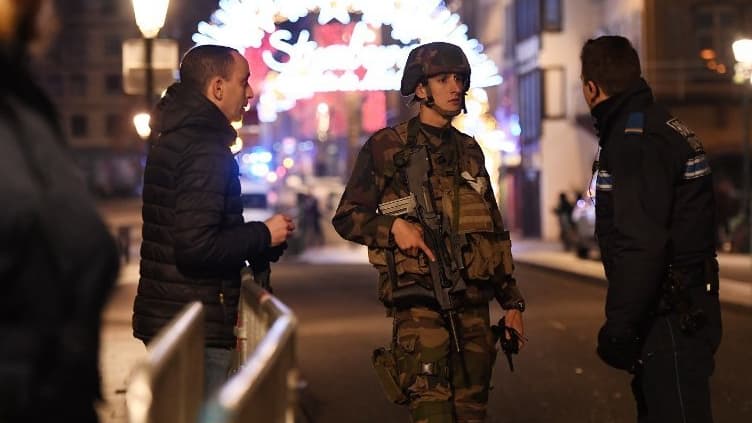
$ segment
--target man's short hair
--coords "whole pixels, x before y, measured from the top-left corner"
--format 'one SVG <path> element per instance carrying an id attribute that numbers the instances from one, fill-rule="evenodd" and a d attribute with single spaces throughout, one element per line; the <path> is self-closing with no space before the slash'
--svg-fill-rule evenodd
<path id="1" fill-rule="evenodd" d="M 589 39 L 584 45 L 581 51 L 582 77 L 584 82 L 593 81 L 610 96 L 619 94 L 627 90 L 641 78 L 641 70 L 640 61 L 637 53 L 627 38 L 620 36 L 602 36 L 595 39 Z"/>
<path id="2" fill-rule="evenodd" d="M 217 45 L 201 45 L 192 48 L 184 55 L 180 65 L 180 79 L 182 83 L 203 92 L 212 78 L 219 76 L 225 79 L 229 79 L 232 72 L 232 67 L 234 63 L 233 53 L 237 53 L 237 51 L 229 47 Z"/>

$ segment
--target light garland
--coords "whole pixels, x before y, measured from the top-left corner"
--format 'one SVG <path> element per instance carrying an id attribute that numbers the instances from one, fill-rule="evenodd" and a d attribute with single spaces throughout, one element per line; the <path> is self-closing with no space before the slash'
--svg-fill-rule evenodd
<path id="1" fill-rule="evenodd" d="M 471 87 L 486 87 L 500 84 L 502 80 L 494 63 L 482 51 L 479 41 L 467 37 L 467 26 L 460 24 L 460 16 L 451 12 L 438 0 L 221 0 L 217 11 L 212 15 L 211 23 L 201 22 L 193 39 L 197 44 L 223 44 L 243 52 L 248 48 L 261 48 L 264 37 L 268 33 L 270 45 L 290 58 L 285 62 L 278 62 L 269 50 L 262 51 L 263 61 L 270 69 L 259 96 L 258 112 L 260 121 L 274 121 L 278 112 L 288 110 L 294 106 L 297 100 L 311 98 L 315 92 L 348 91 L 399 90 L 403 66 L 409 51 L 419 44 L 435 41 L 446 41 L 460 46 L 467 56 L 473 71 Z M 318 23 L 323 25 L 335 20 L 344 24 L 350 23 L 351 13 L 360 13 L 361 19 L 355 25 L 349 44 L 321 47 L 311 39 L 308 31 L 301 31 L 296 41 L 289 31 L 276 29 L 277 23 L 286 20 L 295 21 L 313 12 L 319 12 Z M 376 45 L 373 27 L 391 25 L 391 36 L 403 45 Z M 362 78 L 355 74 L 355 69 L 366 69 Z"/>

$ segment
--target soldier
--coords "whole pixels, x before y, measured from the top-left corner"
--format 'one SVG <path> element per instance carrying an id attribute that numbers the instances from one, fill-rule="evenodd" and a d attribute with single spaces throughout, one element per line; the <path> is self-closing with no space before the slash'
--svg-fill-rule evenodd
<path id="1" fill-rule="evenodd" d="M 485 419 L 491 373 L 496 354 L 496 338 L 490 326 L 489 301 L 495 297 L 506 311 L 506 336 L 522 336 L 524 300 L 512 275 L 511 244 L 492 191 L 481 150 L 475 140 L 451 126 L 452 119 L 464 109 L 464 97 L 469 87 L 471 70 L 467 58 L 459 47 L 442 41 L 417 46 L 409 55 L 401 82 L 401 93 L 420 105 L 419 114 L 409 121 L 377 131 L 363 146 L 333 220 L 334 227 L 343 238 L 368 246 L 369 261 L 378 269 L 379 296 L 393 320 L 393 338 L 391 348 L 374 351 L 374 364 L 387 397 L 395 403 L 408 405 L 413 422 L 481 422 Z M 422 164 L 427 170 L 417 171 Z"/>
<path id="2" fill-rule="evenodd" d="M 709 378 L 714 368 L 714 355 L 721 339 L 721 320 L 718 296 L 718 265 L 715 258 L 714 209 L 712 177 L 701 142 L 691 130 L 654 101 L 651 90 L 641 75 L 638 55 L 627 39 L 619 36 L 605 36 L 586 42 L 581 52 L 583 93 L 595 119 L 601 148 L 599 159 L 593 167 L 597 172 L 596 210 L 596 231 L 609 284 L 606 300 L 606 320 L 598 335 L 598 354 L 608 365 L 633 373 L 632 389 L 637 403 L 639 422 L 711 422 Z"/>

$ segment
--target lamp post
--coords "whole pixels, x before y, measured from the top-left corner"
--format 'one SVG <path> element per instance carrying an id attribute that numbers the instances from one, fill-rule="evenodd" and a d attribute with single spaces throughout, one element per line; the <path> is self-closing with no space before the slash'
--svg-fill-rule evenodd
<path id="1" fill-rule="evenodd" d="M 733 42 L 732 47 L 737 63 L 735 67 L 735 82 L 742 84 L 743 95 L 742 99 L 743 141 L 743 210 L 746 215 L 749 229 L 749 250 L 752 258 L 752 202 L 750 174 L 750 133 L 749 110 L 749 85 L 752 84 L 752 39 L 741 39 Z"/>
<path id="2" fill-rule="evenodd" d="M 154 86 L 154 78 L 152 54 L 153 46 L 153 41 L 157 36 L 164 24 L 167 10 L 169 5 L 169 0 L 132 0 L 133 8 L 137 25 L 141 31 L 144 41 L 145 84 L 145 92 L 146 108 L 150 113 L 152 105 Z"/>

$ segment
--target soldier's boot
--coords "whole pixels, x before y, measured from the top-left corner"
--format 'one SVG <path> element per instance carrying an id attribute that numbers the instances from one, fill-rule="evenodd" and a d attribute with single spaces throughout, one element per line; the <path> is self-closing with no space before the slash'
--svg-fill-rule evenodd
<path id="1" fill-rule="evenodd" d="M 410 409 L 412 423 L 456 423 L 453 414 L 452 406 L 450 402 L 443 401 L 441 402 L 422 402 L 416 406 L 411 406 L 411 411 Z"/>

